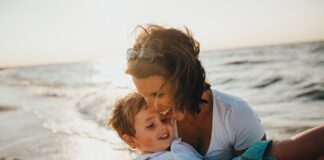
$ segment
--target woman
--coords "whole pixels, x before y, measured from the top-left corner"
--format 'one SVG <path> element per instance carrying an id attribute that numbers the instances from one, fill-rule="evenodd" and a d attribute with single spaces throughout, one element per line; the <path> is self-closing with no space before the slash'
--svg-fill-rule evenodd
<path id="1" fill-rule="evenodd" d="M 269 144 L 267 143 L 259 143 L 259 139 L 266 140 L 265 132 L 256 114 L 244 100 L 210 88 L 210 85 L 206 82 L 205 71 L 198 58 L 199 54 L 199 44 L 193 37 L 190 31 L 186 28 L 186 32 L 171 28 L 166 28 L 156 25 L 148 25 L 146 26 L 138 26 L 141 31 L 137 38 L 133 47 L 127 51 L 127 64 L 126 73 L 131 75 L 134 83 L 138 91 L 144 98 L 150 110 L 154 110 L 171 118 L 176 118 L 178 135 L 184 141 L 192 145 L 206 159 L 220 159 L 224 160 L 231 159 L 242 153 L 248 148 L 252 146 L 242 157 L 249 154 L 256 146 L 252 144 Z M 265 152 L 265 156 L 271 156 L 281 159 L 315 159 L 320 157 L 323 159 L 324 149 L 324 125 L 323 125 L 304 132 L 291 138 L 286 140 L 273 142 L 269 149 Z"/>
<path id="2" fill-rule="evenodd" d="M 126 72 L 132 76 L 135 85 L 139 93 L 143 95 L 150 109 L 172 117 L 176 119 L 178 135 L 184 141 L 192 145 L 206 159 L 231 159 L 236 155 L 238 155 L 250 146 L 261 139 L 265 139 L 265 132 L 256 114 L 245 101 L 239 98 L 210 88 L 210 86 L 206 81 L 204 68 L 198 59 L 200 49 L 199 44 L 193 37 L 190 31 L 186 27 L 186 32 L 171 28 L 166 28 L 156 25 L 148 25 L 144 27 L 140 26 L 142 30 L 136 39 L 134 46 L 127 51 L 127 58 L 128 62 Z"/>

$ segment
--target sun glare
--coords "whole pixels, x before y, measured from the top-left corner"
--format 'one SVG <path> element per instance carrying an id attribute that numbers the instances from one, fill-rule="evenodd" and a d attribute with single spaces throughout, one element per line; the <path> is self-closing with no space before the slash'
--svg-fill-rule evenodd
<path id="1" fill-rule="evenodd" d="M 76 138 L 72 140 L 74 142 L 68 146 L 68 149 L 64 152 L 68 152 L 69 158 L 73 159 L 82 160 L 94 159 L 98 160 L 111 159 L 116 159 L 125 160 L 130 159 L 133 155 L 126 149 L 119 150 L 113 149 L 106 143 L 98 141 L 92 139 L 82 138 Z"/>
<path id="2" fill-rule="evenodd" d="M 132 78 L 124 73 L 126 62 L 122 56 L 112 56 L 108 58 L 95 63 L 94 64 L 93 66 L 94 70 L 98 71 L 98 74 L 94 75 L 92 79 L 93 82 L 96 83 L 107 82 L 111 82 L 113 87 L 130 88 L 134 87 L 133 86 L 131 79 Z"/>

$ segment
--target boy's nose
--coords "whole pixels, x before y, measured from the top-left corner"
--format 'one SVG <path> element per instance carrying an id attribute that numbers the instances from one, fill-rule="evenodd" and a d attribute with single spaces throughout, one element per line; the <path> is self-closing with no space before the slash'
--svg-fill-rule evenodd
<path id="1" fill-rule="evenodd" d="M 159 129 L 160 131 L 165 130 L 166 130 L 167 127 L 165 126 L 167 125 L 162 122 L 160 122 L 160 126 Z"/>

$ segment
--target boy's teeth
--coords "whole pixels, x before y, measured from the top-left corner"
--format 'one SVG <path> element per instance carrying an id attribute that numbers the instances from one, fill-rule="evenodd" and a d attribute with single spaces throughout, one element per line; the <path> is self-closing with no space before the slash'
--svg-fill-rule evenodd
<path id="1" fill-rule="evenodd" d="M 159 138 L 165 138 L 169 135 L 166 133 L 160 136 L 162 137 Z"/>

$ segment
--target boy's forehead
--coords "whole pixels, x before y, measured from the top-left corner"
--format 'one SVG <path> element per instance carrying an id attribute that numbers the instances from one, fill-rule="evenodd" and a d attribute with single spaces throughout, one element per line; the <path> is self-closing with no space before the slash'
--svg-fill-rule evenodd
<path id="1" fill-rule="evenodd" d="M 159 116 L 160 115 L 156 112 L 151 110 L 148 110 L 147 104 L 146 106 L 141 109 L 138 113 L 137 115 L 136 113 L 135 119 L 137 119 L 143 122 L 145 122 L 149 120 Z"/>

